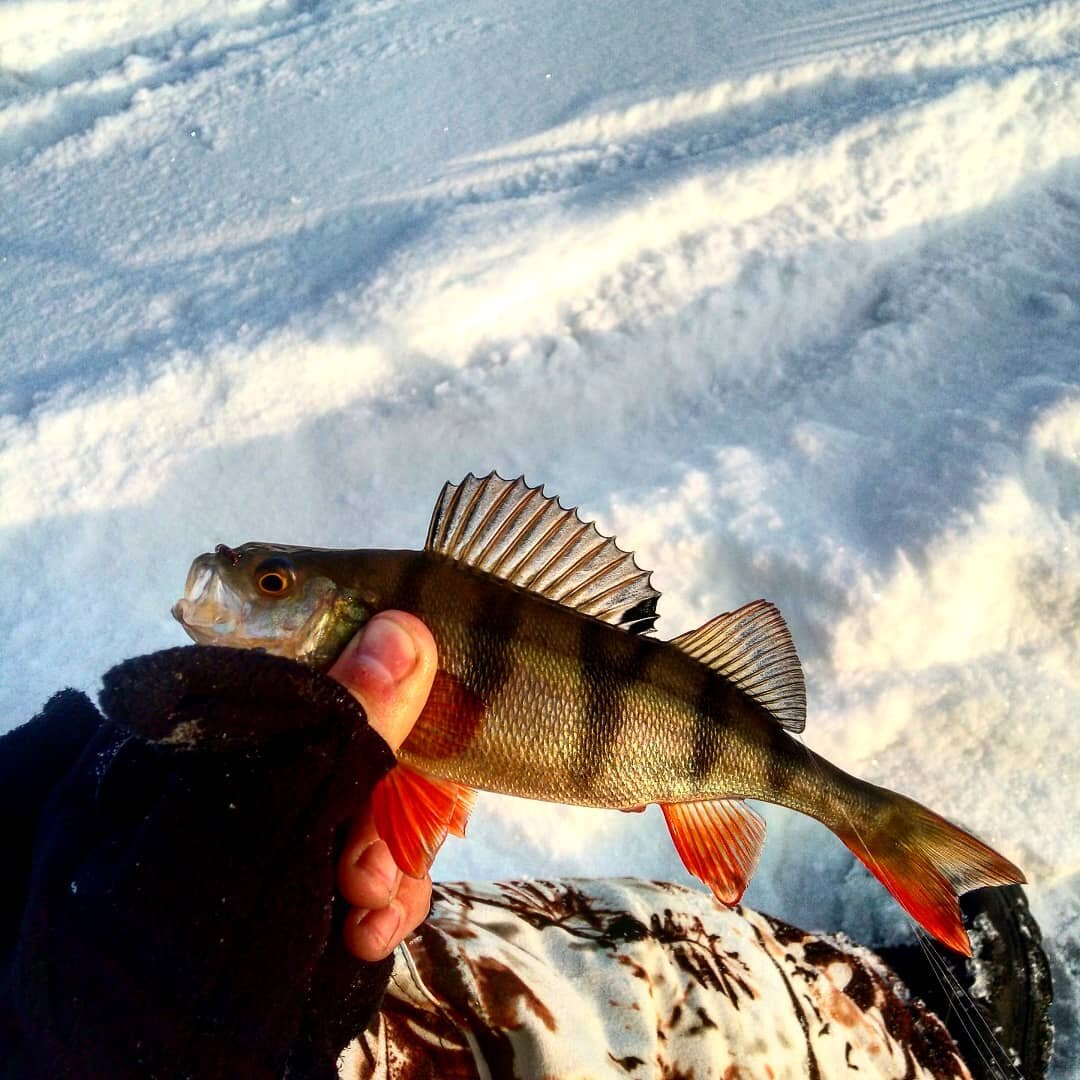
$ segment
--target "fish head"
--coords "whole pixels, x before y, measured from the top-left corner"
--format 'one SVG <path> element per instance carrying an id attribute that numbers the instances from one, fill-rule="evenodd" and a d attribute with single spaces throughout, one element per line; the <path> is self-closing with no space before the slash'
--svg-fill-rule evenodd
<path id="1" fill-rule="evenodd" d="M 315 550 L 263 543 L 246 543 L 234 549 L 221 544 L 213 551 L 197 556 L 190 567 L 183 596 L 172 608 L 172 613 L 192 639 L 200 644 L 259 649 L 299 661 L 318 669 L 328 668 L 355 631 L 365 622 L 371 613 L 354 591 L 343 587 L 320 568 Z"/>

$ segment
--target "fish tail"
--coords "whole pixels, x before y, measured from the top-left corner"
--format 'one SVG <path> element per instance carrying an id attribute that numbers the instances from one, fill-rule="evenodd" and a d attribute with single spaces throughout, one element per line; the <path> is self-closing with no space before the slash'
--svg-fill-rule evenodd
<path id="1" fill-rule="evenodd" d="M 957 896 L 977 887 L 1025 883 L 1023 872 L 984 843 L 922 805 L 906 797 L 871 785 L 864 785 L 880 798 L 871 800 L 879 805 L 856 823 L 853 815 L 842 824 L 833 824 L 833 830 L 910 915 L 933 936 L 946 945 L 970 957 L 972 951 L 962 920 Z"/>

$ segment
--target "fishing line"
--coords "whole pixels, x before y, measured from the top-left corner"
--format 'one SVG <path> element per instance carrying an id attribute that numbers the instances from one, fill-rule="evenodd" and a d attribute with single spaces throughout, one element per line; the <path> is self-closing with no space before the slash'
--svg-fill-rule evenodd
<path id="1" fill-rule="evenodd" d="M 955 996 L 955 1002 L 961 1005 L 955 1015 L 958 1022 L 968 1035 L 981 1059 L 995 1080 L 1025 1080 L 1011 1059 L 1009 1052 L 996 1037 L 968 991 L 963 987 L 930 938 L 921 927 L 915 926 L 915 936 L 930 967 L 944 988 L 948 987 Z"/>
<path id="2" fill-rule="evenodd" d="M 937 953 L 928 936 L 905 909 L 904 914 L 912 928 L 928 966 L 946 997 L 957 1004 L 956 1018 L 971 1040 L 974 1048 L 993 1080 L 1024 1080 L 1023 1075 L 1013 1063 L 1009 1052 L 998 1039 L 972 997 Z M 880 865 L 867 844 L 858 825 L 845 806 L 841 804 L 840 809 L 852 831 L 856 835 L 867 854 L 869 861 L 880 869 Z M 791 733 L 791 737 L 803 750 L 810 766 L 824 782 L 825 778 L 813 754 L 803 740 L 802 733 Z M 986 1048 L 985 1054 L 979 1044 Z"/>

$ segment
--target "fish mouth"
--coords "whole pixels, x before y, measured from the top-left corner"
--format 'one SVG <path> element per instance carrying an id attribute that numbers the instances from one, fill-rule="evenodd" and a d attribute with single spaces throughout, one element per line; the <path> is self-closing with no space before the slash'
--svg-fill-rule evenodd
<path id="1" fill-rule="evenodd" d="M 332 579 L 299 567 L 290 577 L 290 587 L 284 595 L 263 594 L 257 586 L 251 566 L 270 555 L 281 556 L 296 550 L 267 544 L 248 544 L 234 550 L 221 545 L 213 552 L 201 554 L 190 564 L 183 595 L 171 608 L 172 615 L 196 644 L 257 649 L 314 666 L 328 666 L 354 631 L 368 615 L 351 594 L 343 593 Z"/>
<path id="2" fill-rule="evenodd" d="M 170 609 L 173 615 L 193 640 L 200 644 L 215 644 L 222 638 L 235 634 L 240 624 L 239 611 L 242 602 L 222 577 L 216 564 L 217 555 L 208 553 L 197 557 L 190 568 L 184 588 L 184 596 Z"/>

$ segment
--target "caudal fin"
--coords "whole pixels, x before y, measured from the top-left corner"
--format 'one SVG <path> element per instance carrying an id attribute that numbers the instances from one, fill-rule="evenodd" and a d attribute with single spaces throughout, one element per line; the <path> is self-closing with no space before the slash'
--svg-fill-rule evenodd
<path id="1" fill-rule="evenodd" d="M 971 948 L 962 920 L 957 898 L 961 893 L 984 886 L 1025 883 L 1024 874 L 1013 864 L 979 840 L 923 806 L 903 796 L 877 788 L 888 799 L 881 813 L 874 815 L 874 824 L 865 828 L 841 827 L 835 830 L 848 847 L 882 883 L 905 910 L 934 937 L 950 947 L 970 957 Z"/>

